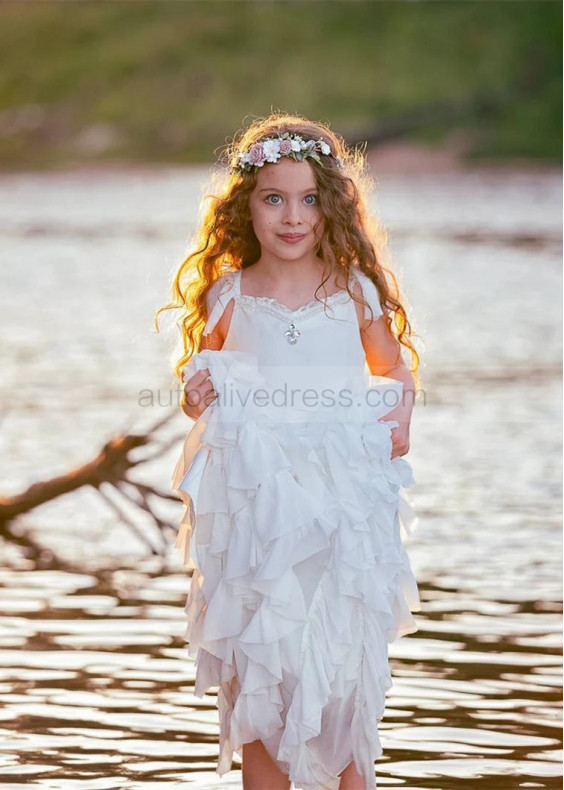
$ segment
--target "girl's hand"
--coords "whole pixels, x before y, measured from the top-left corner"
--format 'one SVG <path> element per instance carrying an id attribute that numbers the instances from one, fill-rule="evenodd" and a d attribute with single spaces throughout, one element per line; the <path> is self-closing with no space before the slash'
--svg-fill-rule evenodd
<path id="1" fill-rule="evenodd" d="M 198 419 L 207 407 L 218 397 L 214 389 L 209 373 L 209 369 L 202 369 L 186 380 L 184 388 L 184 397 L 181 404 L 181 408 L 186 415 L 194 420 Z"/>
<path id="2" fill-rule="evenodd" d="M 409 422 L 400 422 L 399 427 L 395 427 L 391 429 L 392 449 L 391 459 L 397 456 L 402 456 L 408 453 L 410 445 L 409 438 L 409 430 L 410 426 Z"/>

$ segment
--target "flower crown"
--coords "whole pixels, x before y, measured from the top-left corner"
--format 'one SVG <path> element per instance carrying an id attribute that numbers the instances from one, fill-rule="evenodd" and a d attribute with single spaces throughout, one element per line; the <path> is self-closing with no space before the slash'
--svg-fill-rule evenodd
<path id="1" fill-rule="evenodd" d="M 330 147 L 322 137 L 317 140 L 305 140 L 299 135 L 285 132 L 278 136 L 266 138 L 254 144 L 248 150 L 238 152 L 230 167 L 231 172 L 241 174 L 248 172 L 256 171 L 266 163 L 277 163 L 282 156 L 287 156 L 297 161 L 302 161 L 309 157 L 322 164 L 319 154 L 333 156 L 339 169 L 345 169 L 341 158 L 332 154 Z"/>

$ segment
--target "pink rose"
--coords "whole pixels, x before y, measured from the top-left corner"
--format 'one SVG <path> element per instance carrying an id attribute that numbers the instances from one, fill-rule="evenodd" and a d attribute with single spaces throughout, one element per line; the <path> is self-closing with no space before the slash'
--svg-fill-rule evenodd
<path id="1" fill-rule="evenodd" d="M 291 140 L 285 139 L 281 141 L 279 147 L 280 155 L 288 155 L 292 150 L 292 144 Z"/>
<path id="2" fill-rule="evenodd" d="M 262 143 L 256 143 L 249 149 L 249 164 L 256 165 L 264 162 L 265 158 Z"/>

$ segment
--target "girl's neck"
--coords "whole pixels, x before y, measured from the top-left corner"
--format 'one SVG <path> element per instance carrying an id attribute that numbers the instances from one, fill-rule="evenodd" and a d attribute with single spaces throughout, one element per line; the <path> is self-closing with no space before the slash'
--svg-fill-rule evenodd
<path id="1" fill-rule="evenodd" d="M 311 286 L 317 287 L 322 280 L 326 264 L 321 258 L 316 257 L 309 261 L 300 260 L 296 261 L 286 261 L 260 260 L 245 269 L 245 279 L 274 289 L 287 290 Z"/>
<path id="2" fill-rule="evenodd" d="M 239 284 L 242 293 L 252 296 L 272 296 L 286 302 L 296 300 L 302 303 L 306 303 L 318 289 L 323 281 L 327 296 L 346 286 L 338 280 L 334 271 L 327 276 L 327 264 L 317 257 L 316 262 L 307 265 L 302 261 L 271 265 L 259 261 L 247 267 L 243 267 Z"/>

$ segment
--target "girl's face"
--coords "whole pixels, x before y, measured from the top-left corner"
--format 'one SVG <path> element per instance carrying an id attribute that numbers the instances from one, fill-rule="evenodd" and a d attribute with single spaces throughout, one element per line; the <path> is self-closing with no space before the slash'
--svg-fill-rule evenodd
<path id="1" fill-rule="evenodd" d="M 298 260 L 315 255 L 315 249 L 322 235 L 323 229 L 322 216 L 318 206 L 318 194 L 313 170 L 307 161 L 298 162 L 283 156 L 279 162 L 265 164 L 258 170 L 256 185 L 250 196 L 249 205 L 253 228 L 261 247 L 261 255 L 268 253 L 276 257 L 288 260 Z M 300 235 L 293 243 L 284 238 L 285 234 Z M 319 222 L 319 227 L 315 230 L 315 224 Z"/>

